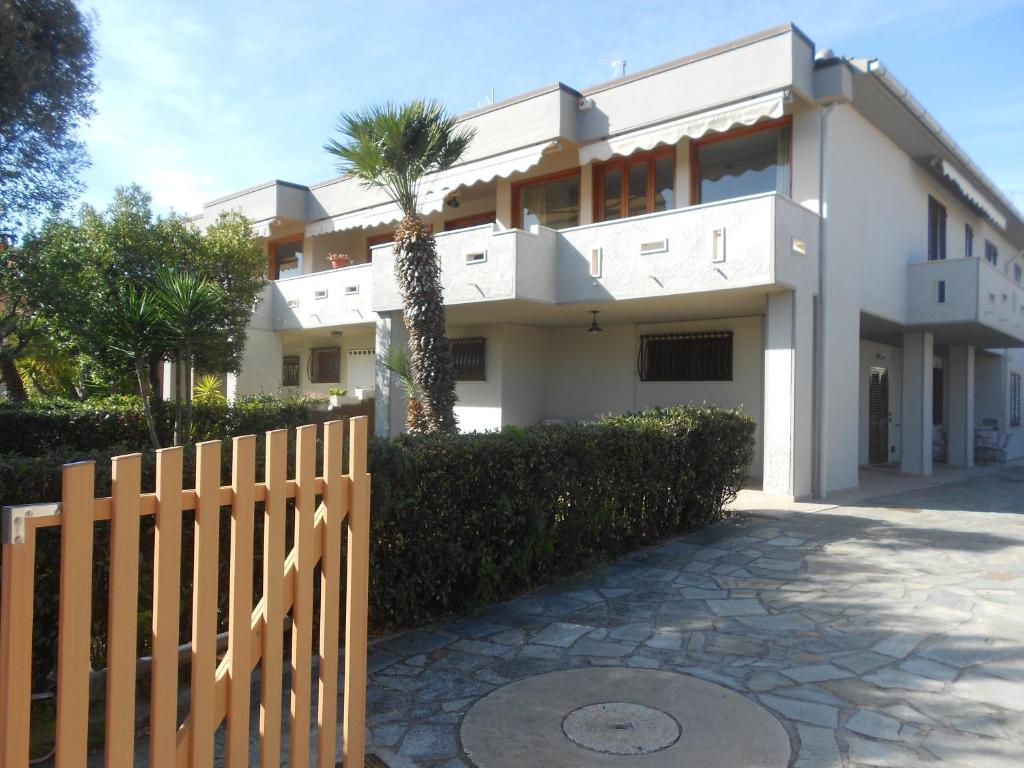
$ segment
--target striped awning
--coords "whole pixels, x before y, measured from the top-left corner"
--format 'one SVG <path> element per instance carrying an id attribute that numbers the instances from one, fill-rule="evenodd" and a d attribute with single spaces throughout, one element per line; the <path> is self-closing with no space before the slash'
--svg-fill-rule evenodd
<path id="1" fill-rule="evenodd" d="M 740 125 L 751 125 L 762 120 L 782 118 L 789 92 L 780 91 L 728 105 L 618 134 L 581 147 L 580 152 L 580 164 L 584 165 L 592 161 L 604 161 L 616 155 L 625 156 L 639 150 L 648 150 L 663 144 L 672 145 L 684 138 L 696 139 L 713 132 L 723 132 Z"/>
<path id="2" fill-rule="evenodd" d="M 934 163 L 937 170 L 957 188 L 968 203 L 979 210 L 995 224 L 1003 230 L 1007 229 L 1007 219 L 983 193 L 971 183 L 948 162 L 940 158 L 935 158 Z"/>

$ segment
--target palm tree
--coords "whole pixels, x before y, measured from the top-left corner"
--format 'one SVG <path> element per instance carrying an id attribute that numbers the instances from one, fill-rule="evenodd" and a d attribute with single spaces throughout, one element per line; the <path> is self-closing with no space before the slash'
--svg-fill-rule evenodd
<path id="1" fill-rule="evenodd" d="M 164 269 L 157 273 L 154 282 L 154 296 L 162 318 L 169 347 L 174 350 L 175 364 L 175 445 L 191 444 L 192 386 L 192 371 L 196 353 L 216 339 L 223 332 L 219 323 L 219 290 L 204 278 L 189 272 L 177 272 Z"/>
<path id="2" fill-rule="evenodd" d="M 424 413 L 422 401 L 418 394 L 416 385 L 412 375 L 409 357 L 406 352 L 397 347 L 392 347 L 381 361 L 386 368 L 396 374 L 405 391 L 407 402 L 407 415 L 406 426 L 410 432 L 424 431 Z"/>
<path id="3" fill-rule="evenodd" d="M 395 230 L 396 275 L 403 300 L 405 322 L 409 332 L 410 360 L 413 380 L 423 399 L 422 431 L 456 432 L 454 409 L 456 396 L 450 344 L 445 332 L 445 316 L 438 258 L 433 233 L 419 212 L 420 187 L 424 181 L 452 167 L 464 154 L 474 135 L 473 129 L 457 126 L 457 122 L 438 102 L 415 100 L 402 105 L 388 103 L 359 112 L 341 115 L 336 128 L 346 141 L 329 140 L 324 149 L 338 158 L 342 173 L 361 180 L 365 186 L 384 190 L 400 209 L 403 217 Z"/>

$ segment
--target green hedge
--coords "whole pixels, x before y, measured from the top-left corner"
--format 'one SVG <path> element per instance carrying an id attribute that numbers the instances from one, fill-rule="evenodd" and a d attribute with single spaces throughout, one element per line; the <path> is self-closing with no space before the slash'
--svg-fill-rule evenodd
<path id="1" fill-rule="evenodd" d="M 451 437 L 421 435 L 370 441 L 368 460 L 372 476 L 371 622 L 375 631 L 392 630 L 467 611 L 685 531 L 697 529 L 721 517 L 723 504 L 732 498 L 743 480 L 753 452 L 754 422 L 739 412 L 700 406 L 686 406 L 605 419 L 591 424 L 541 426 Z M 0 499 L 5 503 L 59 499 L 59 464 L 87 456 L 64 449 L 44 457 L 0 456 Z M 43 685 L 53 662 L 59 536 L 49 530 L 39 538 L 35 672 L 37 687 Z M 107 525 L 97 524 L 93 612 L 96 637 L 105 636 Z M 144 521 L 140 600 L 140 642 L 148 642 L 148 613 L 151 603 L 152 521 Z M 191 599 L 189 526 L 183 550 L 183 630 L 187 625 Z M 113 449 L 87 455 L 97 460 L 98 494 L 109 489 L 109 456 L 125 450 Z M 226 576 L 229 528 L 226 513 L 221 527 L 222 617 L 226 617 Z M 152 487 L 153 454 L 144 455 L 144 488 Z M 97 643 L 93 664 L 103 666 L 104 648 Z M 224 468 L 228 471 L 230 445 L 225 444 Z M 257 542 L 261 540 L 261 514 L 257 516 Z M 193 476 L 189 452 L 185 477 Z"/>
<path id="2" fill-rule="evenodd" d="M 0 452 L 34 456 L 64 449 L 87 452 L 111 446 L 133 446 L 139 450 L 149 448 L 150 440 L 141 401 L 136 395 L 91 399 L 83 402 L 59 399 L 47 400 L 23 404 L 0 400 Z M 194 404 L 193 433 L 196 442 L 283 427 L 293 427 L 306 423 L 312 401 L 304 398 L 281 399 L 269 396 L 242 397 L 232 404 Z M 172 445 L 174 412 L 173 403 L 162 402 L 156 405 L 155 418 L 162 445 Z"/>

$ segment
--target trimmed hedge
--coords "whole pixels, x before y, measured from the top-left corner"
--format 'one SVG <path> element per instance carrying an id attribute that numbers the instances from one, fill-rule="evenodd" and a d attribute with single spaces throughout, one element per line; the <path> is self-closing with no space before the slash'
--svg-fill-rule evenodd
<path id="1" fill-rule="evenodd" d="M 753 453 L 754 423 L 740 412 L 703 406 L 683 406 L 574 425 L 549 425 L 456 436 L 411 435 L 370 441 L 368 460 L 372 478 L 371 624 L 377 632 L 412 626 L 447 615 L 466 612 L 566 574 L 577 572 L 635 549 L 714 522 L 741 485 Z M 5 503 L 59 499 L 59 464 L 83 454 L 65 450 L 42 457 L 0 456 L 0 499 Z M 39 540 L 34 676 L 38 688 L 45 684 L 54 656 L 59 536 L 47 531 Z M 146 648 L 151 600 L 152 520 L 144 521 L 140 597 L 140 648 Z M 95 568 L 93 609 L 95 636 L 105 637 L 107 586 L 103 567 Z M 182 574 L 183 642 L 190 608 L 191 527 L 186 525 Z M 97 460 L 97 494 L 109 492 L 109 456 L 127 451 L 117 448 L 88 454 Z M 222 617 L 226 617 L 229 527 L 226 513 L 221 526 Z M 107 560 L 107 524 L 97 524 L 96 557 L 98 566 Z M 149 452 L 144 457 L 144 488 L 152 487 L 154 460 Z M 93 665 L 103 666 L 105 650 L 97 643 Z M 192 477 L 192 452 L 188 452 L 185 478 Z M 225 443 L 224 466 L 227 474 L 230 446 Z M 257 515 L 257 541 L 261 540 L 261 514 Z"/>

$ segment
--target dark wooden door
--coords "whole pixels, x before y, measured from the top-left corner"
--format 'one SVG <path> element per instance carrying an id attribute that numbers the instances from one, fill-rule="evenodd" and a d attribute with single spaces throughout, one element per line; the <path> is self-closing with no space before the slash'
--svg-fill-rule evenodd
<path id="1" fill-rule="evenodd" d="M 869 464 L 884 464 L 889 462 L 889 436 L 888 432 L 889 410 L 888 372 L 886 368 L 878 367 L 871 367 L 870 372 L 869 409 Z"/>

